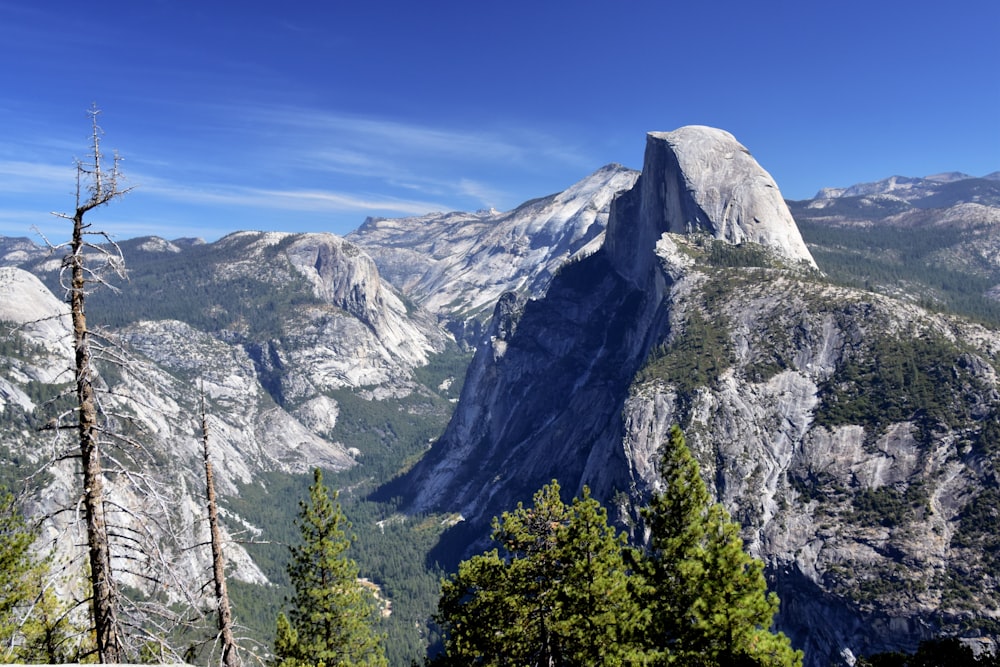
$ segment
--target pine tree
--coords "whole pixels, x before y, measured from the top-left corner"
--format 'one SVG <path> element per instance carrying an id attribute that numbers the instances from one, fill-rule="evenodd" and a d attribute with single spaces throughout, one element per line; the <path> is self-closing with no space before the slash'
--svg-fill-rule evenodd
<path id="1" fill-rule="evenodd" d="M 52 584 L 51 573 L 39 569 L 30 582 L 36 594 L 31 610 L 21 629 L 21 643 L 15 654 L 16 661 L 26 663 L 55 664 L 76 663 L 88 657 L 93 661 L 96 651 L 93 634 L 85 620 L 75 613 L 78 603 L 59 597 Z"/>
<path id="2" fill-rule="evenodd" d="M 697 593 L 690 583 L 698 578 L 698 562 L 694 557 L 705 538 L 705 515 L 711 499 L 700 475 L 698 464 L 687 447 L 681 429 L 676 425 L 670 431 L 669 440 L 661 455 L 658 472 L 666 487 L 659 493 L 654 494 L 643 514 L 650 536 L 650 557 L 642 562 L 648 585 L 646 589 L 647 607 L 654 616 L 654 622 L 649 626 L 647 643 L 658 651 L 663 659 L 670 652 L 676 653 L 691 642 L 691 630 L 686 615 L 697 599 Z"/>
<path id="3" fill-rule="evenodd" d="M 505 664 L 502 656 L 510 655 L 510 664 L 518 664 L 513 651 L 528 642 L 522 620 L 522 603 L 508 592 L 509 585 L 507 564 L 499 555 L 497 549 L 485 553 L 460 562 L 458 572 L 442 583 L 442 589 L 435 620 L 444 631 L 445 639 L 444 652 L 430 663 L 440 667 L 470 665 L 492 666 Z"/>
<path id="4" fill-rule="evenodd" d="M 38 663 L 55 664 L 80 661 L 82 657 L 95 653 L 92 634 L 78 624 L 73 603 L 60 600 L 53 589 L 55 580 L 50 570 L 50 558 L 37 558 L 30 549 L 37 536 L 37 530 L 28 525 L 17 506 L 15 498 L 10 492 L 0 493 L 0 662 Z"/>
<path id="5" fill-rule="evenodd" d="M 767 593 L 762 563 L 745 552 L 738 526 L 721 505 L 711 503 L 697 464 L 687 447 L 680 427 L 674 426 L 660 461 L 659 470 L 665 489 L 654 497 L 643 515 L 651 532 L 649 557 L 645 561 L 648 602 L 653 617 L 647 639 L 658 653 L 657 661 L 666 664 L 721 666 L 800 667 L 803 653 L 792 649 L 786 636 L 771 632 L 772 619 L 778 608 L 777 595 Z"/>
<path id="6" fill-rule="evenodd" d="M 607 524 L 607 513 L 585 488 L 583 495 L 567 507 L 560 499 L 558 483 L 554 481 L 535 494 L 531 509 L 522 505 L 494 520 L 493 540 L 503 548 L 503 558 L 497 548 L 461 563 L 458 573 L 444 583 L 436 619 L 446 632 L 445 653 L 434 662 L 443 665 L 621 665 L 638 655 L 631 640 L 636 625 L 643 618 L 631 594 L 623 560 L 624 538 Z"/>
<path id="7" fill-rule="evenodd" d="M 508 655 L 519 655 L 523 664 L 549 665 L 556 660 L 562 649 L 557 632 L 556 603 L 558 588 L 564 585 L 565 572 L 562 567 L 559 550 L 559 531 L 569 520 L 569 511 L 561 499 L 559 484 L 554 481 L 534 495 L 533 506 L 529 509 L 520 504 L 514 512 L 504 513 L 499 521 L 494 520 L 493 540 L 502 545 L 508 556 L 506 563 L 506 597 L 517 602 L 514 622 L 520 636 L 506 650 Z"/>
<path id="8" fill-rule="evenodd" d="M 635 642 L 639 631 L 648 621 L 648 614 L 642 611 L 629 585 L 629 575 L 623 557 L 627 537 L 608 525 L 607 510 L 591 497 L 588 487 L 584 487 L 582 497 L 573 499 L 569 521 L 560 534 L 560 556 L 565 568 L 564 584 L 558 592 L 559 614 L 557 632 L 564 640 L 564 655 L 568 665 L 608 665 L 641 664 L 644 653 Z"/>
<path id="9" fill-rule="evenodd" d="M 291 560 L 288 570 L 294 591 L 289 614 L 278 616 L 275 649 L 276 663 L 282 667 L 323 664 L 329 667 L 385 667 L 386 663 L 381 636 L 374 631 L 375 609 L 373 596 L 359 584 L 358 566 L 346 553 L 350 545 L 349 524 L 341 509 L 335 492 L 332 497 L 323 483 L 321 470 L 315 469 L 314 482 L 309 488 L 309 503 L 301 502 L 297 524 L 301 532 L 302 544 L 291 548 Z"/>
<path id="10" fill-rule="evenodd" d="M 30 548 L 35 538 L 35 532 L 29 528 L 17 506 L 13 494 L 4 491 L 0 496 L 0 656 L 9 657 L 14 655 L 16 641 L 20 636 L 22 626 L 35 597 L 33 574 L 38 568 L 31 555 Z"/>

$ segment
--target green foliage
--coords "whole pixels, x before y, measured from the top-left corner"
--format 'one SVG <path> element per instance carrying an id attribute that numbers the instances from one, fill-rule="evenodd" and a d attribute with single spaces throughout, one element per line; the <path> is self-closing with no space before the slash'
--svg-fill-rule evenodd
<path id="1" fill-rule="evenodd" d="M 892 336 L 870 336 L 852 350 L 836 373 L 820 388 L 821 403 L 815 414 L 815 423 L 831 427 L 850 424 L 863 424 L 871 434 L 876 434 L 892 423 L 915 421 L 923 434 L 929 436 L 937 425 L 946 425 L 953 428 L 964 426 L 971 422 L 970 406 L 974 404 L 973 398 L 982 388 L 974 376 L 969 372 L 963 351 L 955 344 L 942 337 L 929 334 L 901 334 Z"/>
<path id="2" fill-rule="evenodd" d="M 279 614 L 275 645 L 276 664 L 285 667 L 305 665 L 384 666 L 386 662 L 380 636 L 375 631 L 375 604 L 371 593 L 360 584 L 357 564 L 346 555 L 351 539 L 348 533 L 350 526 L 343 514 L 334 494 L 332 498 L 322 479 L 322 473 L 316 468 L 313 483 L 309 489 L 309 503 L 301 502 L 297 525 L 301 533 L 301 545 L 290 547 L 291 557 L 288 572 L 294 592 L 288 615 Z"/>
<path id="3" fill-rule="evenodd" d="M 698 463 L 687 448 L 680 427 L 674 426 L 659 461 L 658 473 L 666 485 L 661 492 L 653 495 L 642 514 L 650 535 L 648 556 L 642 563 L 648 583 L 646 608 L 651 609 L 656 621 L 650 627 L 650 635 L 646 640 L 665 654 L 668 647 L 688 642 L 689 627 L 685 615 L 687 610 L 693 607 L 697 599 L 697 591 L 689 585 L 693 577 L 691 555 L 697 553 L 706 536 L 705 514 L 710 504 L 710 497 L 700 474 Z"/>
<path id="4" fill-rule="evenodd" d="M 30 548 L 35 538 L 35 531 L 28 527 L 11 493 L 5 491 L 0 496 L 0 648 L 6 655 L 13 651 L 14 640 L 19 636 L 25 609 L 30 607 L 35 597 L 34 582 L 31 576 L 39 567 L 34 561 L 30 552 Z"/>
<path id="5" fill-rule="evenodd" d="M 263 248 L 261 264 L 268 266 L 268 272 L 251 272 L 243 267 L 245 246 L 238 242 L 188 246 L 181 253 L 146 251 L 138 243 L 122 245 L 129 259 L 129 280 L 119 285 L 117 294 L 105 289 L 87 297 L 88 315 L 108 326 L 116 327 L 143 320 L 176 319 L 205 331 L 242 331 L 250 328 L 254 339 L 265 339 L 280 336 L 290 313 L 303 306 L 321 304 L 306 279 L 296 272 L 282 255 L 280 245 Z M 49 287 L 60 293 L 54 283 L 56 275 L 48 278 Z"/>
<path id="6" fill-rule="evenodd" d="M 652 612 L 652 621 L 647 630 L 646 642 L 658 653 L 660 663 L 692 665 L 720 665 L 741 664 L 784 666 L 801 666 L 802 653 L 793 650 L 783 633 L 773 634 L 770 628 L 779 604 L 776 595 L 767 593 L 762 563 L 744 552 L 738 526 L 721 505 L 711 503 L 697 464 L 687 447 L 680 427 L 674 426 L 659 462 L 659 473 L 665 485 L 664 490 L 654 496 L 643 514 L 651 534 L 648 555 L 642 562 L 647 581 L 642 594 L 643 606 Z"/>
<path id="7" fill-rule="evenodd" d="M 561 502 L 558 483 L 554 481 L 535 494 L 532 508 L 519 507 L 494 520 L 493 540 L 505 554 L 495 549 L 460 563 L 458 572 L 443 583 L 437 618 L 445 632 L 445 652 L 433 662 L 443 665 L 505 665 L 510 664 L 621 665 L 639 661 L 643 656 L 632 639 L 645 616 L 631 594 L 624 559 L 624 537 L 607 524 L 607 513 L 586 491 L 569 506 Z"/>
<path id="8" fill-rule="evenodd" d="M 391 614 L 379 621 L 385 633 L 385 653 L 390 665 L 404 667 L 425 654 L 428 645 L 438 641 L 435 629 L 429 623 L 440 592 L 440 571 L 425 560 L 447 524 L 440 516 L 403 516 L 396 513 L 398 499 L 377 502 L 358 495 L 354 486 L 351 493 L 342 493 L 337 497 L 356 532 L 348 554 L 359 564 L 360 574 L 381 586 L 383 596 L 391 602 Z M 297 542 L 298 530 L 288 517 L 294 515 L 305 476 L 273 472 L 261 474 L 254 483 L 241 486 L 238 494 L 224 498 L 225 506 L 235 516 L 250 516 L 267 538 L 266 542 L 246 544 L 246 549 L 274 586 L 260 586 L 231 580 L 228 585 L 235 618 L 252 636 L 269 645 L 273 642 L 276 618 L 290 585 L 287 574 L 288 549 L 282 545 Z M 239 524 L 230 524 L 230 531 L 240 530 Z M 342 473 L 331 479 L 344 478 Z"/>
<path id="9" fill-rule="evenodd" d="M 850 519 L 860 525 L 880 525 L 893 528 L 918 520 L 929 508 L 929 499 L 926 491 L 920 482 L 916 482 L 902 491 L 890 486 L 883 486 L 876 489 L 866 489 L 853 497 L 853 510 Z"/>
<path id="10" fill-rule="evenodd" d="M 744 267 L 771 268 L 775 264 L 771 253 L 762 245 L 748 242 L 735 245 L 728 242 L 713 239 L 709 247 L 706 259 L 711 266 L 731 268 Z"/>
<path id="11" fill-rule="evenodd" d="M 440 591 L 441 570 L 426 562 L 427 555 L 436 544 L 447 523 L 438 516 L 402 515 L 394 513 L 394 504 L 362 501 L 347 506 L 355 526 L 363 525 L 352 545 L 352 554 L 364 568 L 363 575 L 380 585 L 382 594 L 391 604 L 391 614 L 381 620 L 386 633 L 385 652 L 390 665 L 408 666 L 413 659 L 426 653 L 428 646 L 439 642 L 436 626 L 431 625 L 430 613 L 436 605 Z"/>
<path id="12" fill-rule="evenodd" d="M 29 584 L 35 593 L 30 612 L 20 630 L 22 638 L 15 655 L 18 662 L 56 664 L 96 661 L 96 647 L 94 635 L 87 626 L 79 623 L 72 606 L 74 601 L 59 598 L 52 587 L 51 575 L 42 568 L 37 568 L 30 575 Z"/>
<path id="13" fill-rule="evenodd" d="M 348 389 L 330 391 L 330 396 L 336 400 L 340 411 L 337 423 L 329 438 L 347 443 L 363 452 L 360 465 L 341 474 L 338 478 L 348 483 L 384 481 L 399 473 L 404 465 L 422 455 L 431 441 L 442 433 L 455 405 L 437 395 L 416 392 L 405 397 L 391 400 L 369 400 Z"/>
<path id="14" fill-rule="evenodd" d="M 960 514 L 960 519 L 958 528 L 952 537 L 951 546 L 970 549 L 981 555 L 982 562 L 988 574 L 993 577 L 1000 577 L 1000 488 L 990 487 L 982 490 L 967 503 Z M 974 577 L 972 583 L 978 583 Z"/>
<path id="15" fill-rule="evenodd" d="M 67 603 L 56 598 L 53 588 L 53 576 L 49 571 L 49 560 L 36 558 L 30 549 L 37 535 L 37 529 L 27 524 L 11 493 L 4 491 L 0 493 L 0 662 L 50 663 L 78 662 L 94 649 L 91 635 L 75 624 L 75 617 Z"/>
<path id="16" fill-rule="evenodd" d="M 991 458 L 1000 452 L 1000 411 L 994 409 L 983 421 L 980 429 L 973 443 L 976 453 L 981 456 Z"/>
<path id="17" fill-rule="evenodd" d="M 432 663 L 444 665 L 626 665 L 630 664 L 727 666 L 738 665 L 801 667 L 802 653 L 791 648 L 788 638 L 769 629 L 779 604 L 776 595 L 767 592 L 762 562 L 746 554 L 738 527 L 721 505 L 713 503 L 678 426 L 673 428 L 659 464 L 665 488 L 654 496 L 643 515 L 651 536 L 647 552 L 632 550 L 607 522 L 607 512 L 585 493 L 569 507 L 562 503 L 555 480 L 535 494 L 531 509 L 522 506 L 494 520 L 492 540 L 499 547 L 461 563 L 457 573 L 443 583 L 437 618 L 445 631 L 445 653 Z"/>
<path id="18" fill-rule="evenodd" d="M 831 281 L 851 287 L 874 289 L 891 294 L 900 292 L 925 295 L 921 306 L 957 313 L 992 325 L 1000 324 L 1000 303 L 986 295 L 1000 276 L 988 274 L 977 268 L 962 269 L 945 266 L 937 258 L 942 250 L 958 244 L 964 231 L 955 228 L 923 226 L 918 233 L 906 233 L 890 225 L 838 226 L 810 219 L 808 211 L 796 211 L 795 219 L 819 267 Z M 858 212 L 861 216 L 871 218 L 871 209 Z"/>
<path id="19" fill-rule="evenodd" d="M 691 308 L 682 330 L 669 345 L 655 350 L 639 373 L 637 381 L 644 382 L 659 379 L 675 385 L 682 396 L 688 395 L 697 388 L 709 385 L 732 363 L 730 336 L 728 328 L 710 320 L 697 308 Z"/>
<path id="20" fill-rule="evenodd" d="M 414 378 L 426 387 L 437 392 L 443 397 L 450 400 L 457 400 L 463 388 L 466 370 L 472 358 L 472 352 L 458 350 L 456 345 L 452 345 L 449 349 L 442 353 L 431 356 L 427 365 L 414 369 Z"/>

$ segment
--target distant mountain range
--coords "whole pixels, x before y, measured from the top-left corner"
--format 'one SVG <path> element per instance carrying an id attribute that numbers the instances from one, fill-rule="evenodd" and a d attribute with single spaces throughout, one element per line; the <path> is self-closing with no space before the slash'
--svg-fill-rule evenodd
<path id="1" fill-rule="evenodd" d="M 846 188 L 823 188 L 813 197 L 814 205 L 821 205 L 817 202 L 833 199 L 879 195 L 891 195 L 925 208 L 934 206 L 934 197 L 940 195 L 944 200 L 968 197 L 967 201 L 976 201 L 980 195 L 975 191 L 984 186 L 974 181 L 987 181 L 1000 182 L 1000 170 L 981 177 L 972 176 L 959 172 L 948 172 L 922 177 L 894 176 L 874 182 L 857 184 Z M 960 182 L 966 182 L 960 186 L 953 185 Z"/>

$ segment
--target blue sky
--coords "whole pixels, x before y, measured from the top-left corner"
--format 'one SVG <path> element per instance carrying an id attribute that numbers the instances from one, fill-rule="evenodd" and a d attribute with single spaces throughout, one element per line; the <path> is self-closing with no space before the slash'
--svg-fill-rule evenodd
<path id="1" fill-rule="evenodd" d="M 92 222 L 123 239 L 140 235 L 217 237 L 241 229 L 350 232 L 369 215 L 394 217 L 441 210 L 509 209 L 528 199 L 557 192 L 611 161 L 640 169 L 646 132 L 702 123 L 731 131 L 775 178 L 787 199 L 809 198 L 822 186 L 844 186 L 894 175 L 919 176 L 954 170 L 981 176 L 1000 168 L 1000 1 L 715 1 L 509 1 L 492 3 L 439 1 L 169 1 L 0 0 L 0 236 L 33 236 L 32 225 L 58 241 L 65 225 L 48 212 L 73 209 L 73 159 L 87 155 L 90 104 L 100 107 L 105 150 L 118 149 L 133 193 L 92 215 Z"/>

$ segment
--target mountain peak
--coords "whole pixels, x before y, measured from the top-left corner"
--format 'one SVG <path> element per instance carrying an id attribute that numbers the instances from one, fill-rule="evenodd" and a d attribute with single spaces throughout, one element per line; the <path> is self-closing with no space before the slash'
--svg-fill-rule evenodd
<path id="1" fill-rule="evenodd" d="M 606 245 L 617 266 L 623 269 L 622 275 L 639 281 L 646 268 L 643 262 L 635 262 L 638 255 L 648 255 L 663 232 L 684 233 L 701 232 L 734 244 L 753 242 L 769 247 L 791 260 L 815 264 L 773 178 L 757 163 L 748 150 L 726 131 L 704 126 L 688 126 L 669 132 L 652 132 L 648 134 L 642 174 L 633 189 L 618 199 L 610 216 Z"/>

